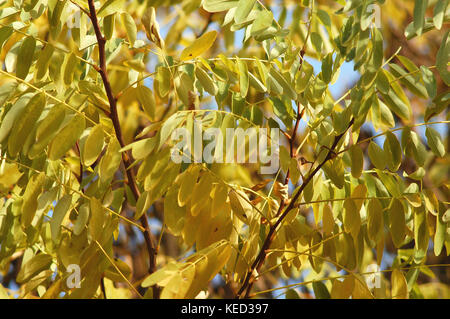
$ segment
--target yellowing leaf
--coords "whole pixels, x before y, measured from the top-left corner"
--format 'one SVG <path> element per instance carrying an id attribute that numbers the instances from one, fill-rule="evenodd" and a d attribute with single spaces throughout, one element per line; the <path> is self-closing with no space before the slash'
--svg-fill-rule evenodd
<path id="1" fill-rule="evenodd" d="M 188 60 L 193 59 L 205 52 L 212 46 L 217 36 L 217 31 L 209 31 L 201 36 L 201 37 L 197 39 L 189 46 L 185 48 L 182 52 L 180 57 L 181 61 L 185 61 Z"/>
<path id="2" fill-rule="evenodd" d="M 401 202 L 397 199 L 393 199 L 390 207 L 388 213 L 390 224 L 390 231 L 393 242 L 395 246 L 399 248 L 402 244 L 404 240 L 406 233 L 406 227 L 405 214 L 403 206 Z"/>
<path id="3" fill-rule="evenodd" d="M 369 157 L 373 165 L 378 169 L 382 170 L 385 168 L 386 164 L 386 160 L 384 151 L 375 143 L 374 142 L 370 142 L 368 150 Z"/>
<path id="4" fill-rule="evenodd" d="M 77 57 L 72 51 L 66 58 L 63 66 L 62 67 L 64 71 L 63 74 L 64 83 L 68 86 L 72 85 L 74 74 L 75 68 L 77 64 Z"/>
<path id="5" fill-rule="evenodd" d="M 436 130 L 431 127 L 427 127 L 426 131 L 425 133 L 427 138 L 428 144 L 433 152 L 434 153 L 438 156 L 440 157 L 444 157 L 446 153 L 445 148 L 440 135 Z"/>
<path id="6" fill-rule="evenodd" d="M 173 186 L 167 191 L 164 201 L 164 221 L 168 228 L 171 233 L 176 236 L 180 235 L 184 227 L 186 212 L 186 208 L 178 206 L 178 199 L 177 201 L 178 193 L 179 188 Z"/>
<path id="7" fill-rule="evenodd" d="M 102 236 L 103 230 L 104 232 L 103 226 L 106 220 L 106 214 L 104 210 L 104 208 L 101 202 L 97 199 L 93 197 L 93 198 L 90 199 L 90 210 L 91 214 L 89 224 L 88 226 L 89 232 L 93 240 L 97 240 Z"/>
<path id="8" fill-rule="evenodd" d="M 23 265 L 21 267 L 16 279 L 17 283 L 22 283 L 26 282 L 50 266 L 52 262 L 52 258 L 50 255 L 41 253 L 35 256 L 29 260 Z"/>
<path id="9" fill-rule="evenodd" d="M 60 227 L 64 219 L 64 218 L 69 211 L 72 200 L 72 196 L 70 195 L 66 195 L 59 199 L 53 211 L 52 218 L 50 222 L 50 225 L 53 242 L 54 240 L 55 242 L 60 232 Z"/>
<path id="10" fill-rule="evenodd" d="M 383 148 L 386 159 L 387 165 L 391 171 L 397 171 L 401 164 L 402 156 L 402 151 L 400 145 L 400 144 L 397 139 L 393 133 L 388 131 L 385 141 L 383 145 Z"/>
<path id="11" fill-rule="evenodd" d="M 103 148 L 104 140 L 104 135 L 102 125 L 98 124 L 92 128 L 84 144 L 82 155 L 83 161 L 85 166 L 89 166 L 93 164 L 97 159 L 101 152 Z"/>
<path id="12" fill-rule="evenodd" d="M 252 213 L 252 209 L 253 209 L 246 194 L 243 192 L 239 190 L 231 190 L 229 193 L 230 204 L 234 214 L 240 219 L 244 222 L 248 222 L 249 218 L 250 218 Z"/>
<path id="13" fill-rule="evenodd" d="M 331 299 L 330 293 L 328 291 L 327 287 L 320 281 L 314 281 L 312 284 L 314 293 L 316 297 L 316 299 Z"/>
<path id="14" fill-rule="evenodd" d="M 373 199 L 369 201 L 367 212 L 368 216 L 367 227 L 368 235 L 370 239 L 376 243 L 380 240 L 383 235 L 384 226 L 383 217 L 383 209 L 378 199 Z"/>
<path id="15" fill-rule="evenodd" d="M 211 95 L 215 96 L 217 94 L 218 90 L 218 89 L 217 85 L 213 82 L 212 78 L 208 75 L 208 73 L 201 68 L 200 67 L 196 67 L 195 72 L 197 78 L 200 82 L 202 86 L 205 90 L 207 92 Z"/>
<path id="16" fill-rule="evenodd" d="M 101 7 L 97 12 L 97 16 L 100 18 L 113 14 L 121 10 L 124 4 L 125 0 L 107 0 Z"/>
<path id="17" fill-rule="evenodd" d="M 237 57 L 236 60 L 237 65 L 239 73 L 240 94 L 244 99 L 247 95 L 249 86 L 249 81 L 248 70 L 247 65 L 245 61 L 243 61 Z"/>
<path id="18" fill-rule="evenodd" d="M 182 175 L 180 182 L 180 186 L 177 198 L 178 202 L 178 205 L 182 207 L 182 206 L 186 205 L 187 201 L 191 198 L 193 190 L 198 178 L 200 170 L 200 166 L 193 166 Z"/>
<path id="19" fill-rule="evenodd" d="M 344 228 L 346 232 L 350 232 L 351 233 L 353 238 L 356 238 L 360 230 L 361 223 L 361 219 L 360 214 L 356 207 L 355 202 L 351 199 L 346 199 L 344 202 Z"/>
<path id="20" fill-rule="evenodd" d="M 37 206 L 38 204 L 37 199 L 41 192 L 45 181 L 45 173 L 41 172 L 41 173 L 32 176 L 26 188 L 25 192 L 23 196 L 23 201 L 21 209 L 21 222 L 24 227 L 26 227 L 30 225 L 33 219 L 36 212 Z"/>
<path id="21" fill-rule="evenodd" d="M 27 36 L 23 41 L 20 47 L 17 57 L 16 73 L 18 78 L 24 79 L 28 75 L 29 69 L 32 63 L 35 49 L 36 47 L 36 42 L 33 36 Z"/>
<path id="22" fill-rule="evenodd" d="M 235 0 L 236 1 L 230 0 L 205 0 L 203 3 L 203 7 L 206 11 L 211 12 L 219 12 L 228 10 L 237 6 L 239 1 Z"/>
<path id="23" fill-rule="evenodd" d="M 323 210 L 323 229 L 325 234 L 331 234 L 333 231 L 335 223 L 334 220 L 333 213 L 329 205 L 327 204 L 325 204 Z"/>
<path id="24" fill-rule="evenodd" d="M 72 119 L 55 137 L 52 141 L 49 147 L 49 159 L 54 160 L 60 159 L 73 146 L 81 135 L 84 130 L 85 126 L 85 120 L 83 116 L 76 114 Z"/>
<path id="25" fill-rule="evenodd" d="M 73 233 L 78 236 L 84 230 L 89 218 L 89 204 L 84 204 L 78 208 L 78 215 L 73 228 Z"/>
<path id="26" fill-rule="evenodd" d="M 24 111 L 23 112 L 21 117 L 16 120 L 10 134 L 8 141 L 8 151 L 11 156 L 14 157 L 17 155 L 22 148 L 24 142 L 33 129 L 43 110 L 45 106 L 45 98 L 44 94 L 37 94 L 31 98 Z"/>
<path id="27" fill-rule="evenodd" d="M 102 183 L 107 181 L 113 177 L 119 166 L 121 161 L 120 145 L 116 138 L 113 136 L 109 142 L 108 147 L 106 152 L 102 158 L 99 165 L 99 176 Z"/>
<path id="28" fill-rule="evenodd" d="M 239 24 L 240 23 L 244 22 L 250 13 L 254 6 L 256 2 L 256 0 L 239 0 L 235 15 L 234 16 L 234 21 Z"/>
<path id="29" fill-rule="evenodd" d="M 137 88 L 137 98 L 138 100 L 142 106 L 145 112 L 149 117 L 150 119 L 154 119 L 155 118 L 156 106 L 155 99 L 153 93 L 148 87 L 141 85 L 140 84 Z"/>
<path id="30" fill-rule="evenodd" d="M 391 289 L 392 299 L 408 299 L 409 296 L 408 291 L 407 283 L 405 277 L 401 271 L 397 269 L 394 269 L 391 276 Z"/>
<path id="31" fill-rule="evenodd" d="M 137 35 L 137 28 L 133 18 L 132 17 L 128 12 L 122 12 L 121 15 L 121 20 L 126 30 L 128 39 L 131 45 L 132 46 L 133 46 L 135 41 L 136 41 Z"/>

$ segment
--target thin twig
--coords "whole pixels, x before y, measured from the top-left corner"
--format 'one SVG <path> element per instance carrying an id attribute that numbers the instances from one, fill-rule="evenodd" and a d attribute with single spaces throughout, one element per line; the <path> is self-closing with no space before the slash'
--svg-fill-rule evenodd
<path id="1" fill-rule="evenodd" d="M 94 66 L 101 76 L 103 82 L 110 106 L 110 119 L 112 120 L 117 139 L 122 148 L 125 146 L 123 139 L 122 133 L 117 110 L 117 101 L 113 94 L 111 85 L 107 74 L 106 65 L 106 57 L 105 48 L 106 40 L 101 32 L 95 9 L 94 0 L 88 0 L 89 10 L 90 14 L 89 16 L 92 22 L 98 45 L 99 59 L 99 66 Z M 144 229 L 144 236 L 149 256 L 149 274 L 156 272 L 156 251 L 154 241 L 150 229 L 146 214 L 142 214 L 140 221 Z M 122 152 L 122 160 L 124 164 L 129 186 L 136 200 L 140 197 L 140 193 L 136 184 L 134 173 L 133 169 L 128 169 L 133 162 L 132 154 L 128 151 L 126 152 Z M 156 284 L 153 288 L 153 294 L 154 298 L 159 298 L 159 290 Z"/>
<path id="2" fill-rule="evenodd" d="M 335 156 L 335 150 L 342 137 L 343 137 L 354 123 L 354 118 L 352 118 L 346 130 L 336 137 L 325 158 L 308 176 L 304 181 L 297 192 L 292 199 L 289 204 L 281 215 L 269 230 L 269 232 L 265 240 L 257 257 L 247 273 L 243 284 L 237 294 L 236 298 L 240 298 L 245 291 L 245 298 L 248 298 L 250 292 L 254 282 L 253 277 L 254 273 L 258 271 L 263 264 L 266 258 L 267 252 L 275 236 L 275 233 L 277 229 L 291 210 L 295 207 L 296 202 L 306 187 L 327 161 L 331 159 Z"/>

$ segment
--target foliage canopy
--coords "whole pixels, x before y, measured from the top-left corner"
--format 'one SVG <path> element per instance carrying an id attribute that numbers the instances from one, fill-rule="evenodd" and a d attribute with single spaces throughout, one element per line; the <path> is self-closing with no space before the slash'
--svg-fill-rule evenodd
<path id="1" fill-rule="evenodd" d="M 206 291 L 212 297 L 365 298 L 450 298 L 449 277 L 450 237 L 448 127 L 450 37 L 448 0 L 410 1 L 376 0 L 266 0 L 7 0 L 0 2 L 0 193 L 0 296 L 27 298 L 194 298 Z M 283 132 L 279 153 L 280 169 L 273 174 L 260 174 L 261 163 L 176 163 L 171 160 L 172 132 L 182 126 L 190 132 L 212 128 L 278 128 Z M 74 265 L 80 268 L 79 287 L 71 286 Z"/>

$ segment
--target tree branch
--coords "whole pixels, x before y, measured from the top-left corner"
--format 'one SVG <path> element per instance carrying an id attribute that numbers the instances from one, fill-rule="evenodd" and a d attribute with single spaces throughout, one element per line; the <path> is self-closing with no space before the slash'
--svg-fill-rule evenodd
<path id="1" fill-rule="evenodd" d="M 331 159 L 335 156 L 335 150 L 340 140 L 347 132 L 354 123 L 354 119 L 352 118 L 346 130 L 336 137 L 325 158 L 308 176 L 304 181 L 297 192 L 281 215 L 274 224 L 270 227 L 269 232 L 264 242 L 258 255 L 247 273 L 243 283 L 235 298 L 240 298 L 245 291 L 245 298 L 248 298 L 250 292 L 254 282 L 253 277 L 254 271 L 258 272 L 260 268 L 263 264 L 266 258 L 266 252 L 270 247 L 275 236 L 275 233 L 278 227 L 282 222 L 290 211 L 294 208 L 296 202 L 306 187 L 327 161 Z"/>
<path id="2" fill-rule="evenodd" d="M 122 135 L 121 128 L 117 111 L 117 101 L 113 94 L 111 86 L 108 77 L 106 67 L 106 60 L 105 45 L 106 41 L 101 32 L 95 9 L 94 0 L 88 0 L 89 10 L 89 16 L 92 22 L 98 44 L 99 58 L 99 65 L 95 68 L 101 76 L 103 82 L 110 106 L 110 118 L 112 121 L 117 138 L 121 147 L 125 146 Z M 156 271 L 156 251 L 154 241 L 150 229 L 146 214 L 143 214 L 140 219 L 141 224 L 145 230 L 143 234 L 145 239 L 147 249 L 149 256 L 149 272 L 150 274 Z M 133 170 L 129 168 L 133 162 L 132 154 L 128 151 L 126 152 L 122 152 L 122 160 L 124 164 L 129 186 L 136 200 L 136 202 L 140 195 L 138 187 L 137 187 Z M 159 298 L 159 290 L 157 286 L 153 286 L 153 294 L 154 298 Z"/>

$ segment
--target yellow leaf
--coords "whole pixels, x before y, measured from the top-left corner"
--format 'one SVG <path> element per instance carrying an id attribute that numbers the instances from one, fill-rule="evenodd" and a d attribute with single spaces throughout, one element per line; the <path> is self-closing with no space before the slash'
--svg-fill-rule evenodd
<path id="1" fill-rule="evenodd" d="M 383 234 L 384 225 L 383 218 L 383 208 L 379 200 L 375 198 L 370 201 L 368 205 L 368 226 L 367 224 L 368 235 L 371 240 L 377 243 Z"/>
<path id="2" fill-rule="evenodd" d="M 187 47 L 182 51 L 180 59 L 183 61 L 189 60 L 194 58 L 200 55 L 209 49 L 213 44 L 217 36 L 217 32 L 215 31 L 211 31 L 206 33 L 199 38 L 194 41 L 191 45 Z"/>
<path id="3" fill-rule="evenodd" d="M 351 233 L 352 237 L 355 238 L 357 237 L 360 230 L 361 222 L 359 211 L 357 211 L 357 208 L 354 201 L 351 199 L 346 199 L 344 202 L 344 227 L 345 231 Z"/>
<path id="4" fill-rule="evenodd" d="M 408 291 L 406 279 L 401 271 L 397 269 L 394 269 L 392 273 L 391 280 L 391 287 L 392 299 L 408 299 Z"/>
<path id="5" fill-rule="evenodd" d="M 334 231 L 333 230 L 335 224 L 333 214 L 331 209 L 329 205 L 327 204 L 326 204 L 323 209 L 323 230 L 325 234 L 330 234 Z"/>

